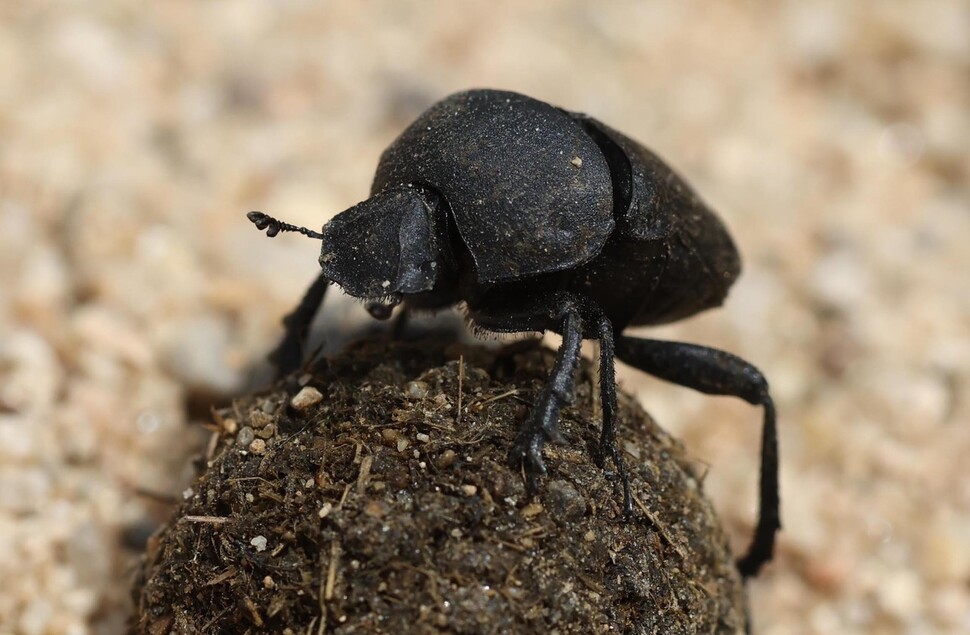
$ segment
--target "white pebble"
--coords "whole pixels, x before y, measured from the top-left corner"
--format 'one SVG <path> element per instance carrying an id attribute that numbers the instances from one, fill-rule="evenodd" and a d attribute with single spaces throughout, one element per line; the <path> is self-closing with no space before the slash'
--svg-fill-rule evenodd
<path id="1" fill-rule="evenodd" d="M 305 410 L 319 403 L 323 400 L 323 395 L 315 388 L 311 386 L 304 386 L 290 401 L 291 406 L 300 411 Z"/>
<path id="2" fill-rule="evenodd" d="M 912 572 L 901 570 L 891 574 L 882 580 L 876 590 L 876 594 L 880 604 L 887 613 L 901 619 L 918 614 L 923 608 L 922 592 L 920 582 Z"/>

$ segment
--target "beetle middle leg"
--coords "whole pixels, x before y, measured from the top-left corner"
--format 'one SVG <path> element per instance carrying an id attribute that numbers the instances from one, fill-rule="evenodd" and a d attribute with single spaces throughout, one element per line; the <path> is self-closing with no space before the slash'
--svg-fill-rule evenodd
<path id="1" fill-rule="evenodd" d="M 739 397 L 752 404 L 764 406 L 759 494 L 759 516 L 752 541 L 747 552 L 738 562 L 738 569 L 744 578 L 752 576 L 772 557 L 776 533 L 781 528 L 778 471 L 778 454 L 775 406 L 769 394 L 767 382 L 761 372 L 751 364 L 732 354 L 712 348 L 692 344 L 621 336 L 616 340 L 616 355 L 623 361 L 651 375 L 704 393 Z"/>
<path id="2" fill-rule="evenodd" d="M 527 493 L 531 496 L 536 490 L 538 478 L 547 472 L 542 456 L 542 447 L 546 440 L 561 441 L 558 425 L 561 407 L 574 401 L 574 378 L 583 337 L 582 320 L 579 310 L 570 299 L 561 304 L 560 310 L 562 341 L 554 367 L 529 420 L 519 431 L 509 454 L 509 462 L 512 467 L 524 469 Z"/>
<path id="3" fill-rule="evenodd" d="M 599 445 L 594 460 L 600 468 L 604 467 L 607 456 L 612 460 L 622 484 L 624 499 L 623 507 L 625 515 L 630 516 L 633 511 L 629 480 L 627 476 L 621 454 L 616 445 L 616 415 L 617 407 L 614 350 L 614 338 L 612 324 L 606 316 L 600 316 L 597 327 L 600 344 L 599 377 L 602 412 L 603 420 Z"/>
<path id="4" fill-rule="evenodd" d="M 282 339 L 275 349 L 271 352 L 268 358 L 276 367 L 276 379 L 278 380 L 295 371 L 303 365 L 305 346 L 309 333 L 310 327 L 323 301 L 330 281 L 320 274 L 314 281 L 308 289 L 297 307 L 283 318 L 283 322 L 285 331 Z"/>

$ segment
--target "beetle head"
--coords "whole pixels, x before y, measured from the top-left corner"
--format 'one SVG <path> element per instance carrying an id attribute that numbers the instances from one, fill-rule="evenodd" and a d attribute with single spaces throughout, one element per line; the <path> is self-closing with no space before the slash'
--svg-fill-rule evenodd
<path id="1" fill-rule="evenodd" d="M 394 188 L 380 193 L 337 215 L 324 226 L 320 264 L 326 277 L 342 287 L 348 294 L 361 298 L 399 297 L 431 290 L 440 276 L 442 267 L 436 227 L 436 204 L 418 190 L 407 188 Z"/>
<path id="2" fill-rule="evenodd" d="M 437 203 L 434 196 L 408 186 L 386 190 L 338 214 L 325 225 L 322 233 L 284 223 L 258 212 L 250 212 L 248 218 L 271 237 L 282 231 L 295 231 L 323 241 L 319 262 L 325 278 L 337 284 L 350 295 L 367 300 L 389 300 L 394 305 L 405 295 L 430 291 L 443 276 L 445 264 L 440 248 Z"/>

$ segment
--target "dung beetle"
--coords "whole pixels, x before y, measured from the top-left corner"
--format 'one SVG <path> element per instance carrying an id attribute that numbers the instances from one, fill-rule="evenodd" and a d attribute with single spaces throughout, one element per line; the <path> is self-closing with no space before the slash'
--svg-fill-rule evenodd
<path id="1" fill-rule="evenodd" d="M 476 329 L 502 333 L 551 330 L 563 336 L 554 367 L 529 419 L 520 428 L 509 455 L 510 465 L 522 470 L 530 496 L 546 469 L 541 452 L 545 442 L 562 440 L 557 427 L 561 408 L 574 400 L 574 375 L 583 338 L 600 341 L 600 388 L 603 417 L 596 464 L 611 460 L 622 483 L 625 512 L 633 512 L 629 484 L 615 439 L 616 392 L 614 358 L 664 380 L 710 394 L 735 396 L 764 408 L 759 496 L 759 517 L 748 552 L 737 563 L 743 577 L 753 576 L 772 557 L 776 532 L 780 529 L 776 416 L 766 379 L 753 365 L 729 353 L 699 345 L 618 335 L 627 327 L 668 323 L 720 305 L 740 272 L 740 257 L 725 227 L 679 175 L 648 149 L 595 119 L 511 91 L 469 90 L 442 99 L 422 114 L 381 155 L 369 198 L 335 216 L 318 232 L 279 221 L 258 211 L 247 217 L 270 236 L 291 230 L 322 241 L 320 274 L 296 309 L 284 319 L 285 335 L 271 356 L 280 377 L 301 367 L 306 334 L 331 282 L 350 295 L 365 300 L 373 316 L 386 319 L 399 303 L 404 311 L 437 311 L 463 302 L 468 320 Z"/>

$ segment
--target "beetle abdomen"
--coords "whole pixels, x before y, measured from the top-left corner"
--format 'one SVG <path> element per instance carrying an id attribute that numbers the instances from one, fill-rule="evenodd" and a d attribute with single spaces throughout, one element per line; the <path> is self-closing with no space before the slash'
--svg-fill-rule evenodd
<path id="1" fill-rule="evenodd" d="M 613 197 L 609 167 L 595 142 L 571 116 L 543 102 L 516 93 L 490 90 L 474 90 L 455 94 L 435 104 L 402 133 L 382 155 L 372 189 L 372 195 L 394 186 L 417 184 L 435 189 L 449 204 L 459 232 L 474 261 L 479 283 L 492 283 L 567 269 L 592 260 L 600 251 L 614 228 Z"/>
<path id="2" fill-rule="evenodd" d="M 729 289 L 739 276 L 741 267 L 740 258 L 731 238 L 719 220 L 704 207 L 698 207 L 680 217 L 672 234 L 666 241 L 664 265 L 654 287 L 644 296 L 631 324 L 642 325 L 669 323 L 721 305 L 726 297 Z"/>
<path id="3" fill-rule="evenodd" d="M 577 279 L 586 294 L 604 296 L 595 298 L 619 324 L 646 325 L 671 322 L 720 305 L 740 272 L 740 257 L 726 227 L 685 181 L 658 156 L 637 142 L 591 117 L 573 113 L 572 117 L 579 121 L 600 146 L 613 174 L 616 203 L 617 231 L 603 252 L 579 272 Z"/>

